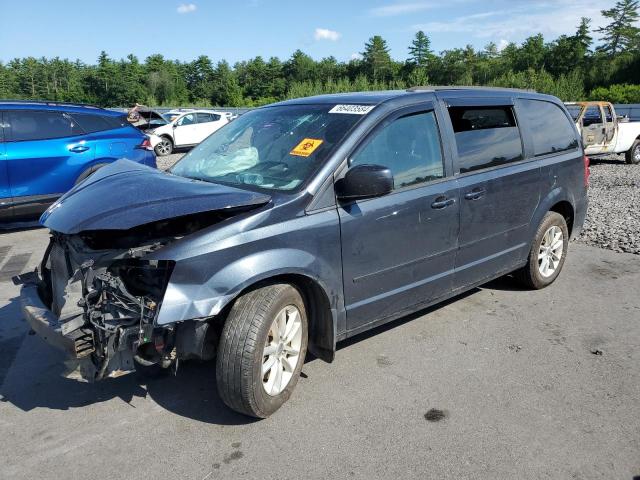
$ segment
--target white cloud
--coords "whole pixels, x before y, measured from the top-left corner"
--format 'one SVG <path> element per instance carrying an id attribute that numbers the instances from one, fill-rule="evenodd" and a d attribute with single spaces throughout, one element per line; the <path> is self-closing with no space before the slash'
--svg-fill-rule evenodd
<path id="1" fill-rule="evenodd" d="M 372 16 L 384 17 L 395 16 L 417 12 L 433 8 L 438 5 L 433 3 L 425 2 L 420 2 L 418 3 L 400 3 L 383 6 L 370 9 L 369 12 Z"/>
<path id="2" fill-rule="evenodd" d="M 323 40 L 336 41 L 342 36 L 339 32 L 327 29 L 321 28 L 316 28 L 314 34 L 315 40 Z"/>
<path id="3" fill-rule="evenodd" d="M 505 39 L 501 39 L 498 43 L 497 46 L 497 50 L 500 52 L 509 45 L 510 42 L 509 41 Z"/>
<path id="4" fill-rule="evenodd" d="M 350 57 L 350 60 L 361 60 L 363 58 L 361 54 L 359 53 L 352 53 Z"/>
<path id="5" fill-rule="evenodd" d="M 192 3 L 187 3 L 189 4 L 181 3 L 177 8 L 177 12 L 180 14 L 184 14 L 191 13 L 195 11 L 196 11 L 197 7 L 196 5 Z"/>
<path id="6" fill-rule="evenodd" d="M 580 22 L 581 16 L 592 18 L 591 28 L 595 29 L 605 23 L 598 7 L 588 0 L 556 0 L 552 5 L 544 0 L 535 0 L 526 4 L 517 6 L 499 11 L 490 11 L 477 14 L 460 16 L 449 21 L 436 21 L 413 25 L 412 30 L 423 30 L 429 34 L 436 33 L 468 33 L 477 38 L 499 38 L 507 40 L 521 39 L 541 32 L 547 39 L 551 39 L 563 34 L 573 34 Z M 505 43 L 501 39 L 500 43 L 501 47 Z"/>

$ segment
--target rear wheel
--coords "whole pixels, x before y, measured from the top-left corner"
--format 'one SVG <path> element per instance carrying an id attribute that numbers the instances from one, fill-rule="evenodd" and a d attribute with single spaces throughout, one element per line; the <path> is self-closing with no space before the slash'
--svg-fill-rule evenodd
<path id="1" fill-rule="evenodd" d="M 559 274 L 564 264 L 568 247 L 569 235 L 567 225 L 563 216 L 556 212 L 548 212 L 543 219 L 536 233 L 528 258 L 527 264 L 521 269 L 515 272 L 515 276 L 525 285 L 534 289 L 541 289 L 553 283 Z"/>
<path id="2" fill-rule="evenodd" d="M 275 284 L 256 289 L 240 297 L 231 308 L 222 332 L 216 364 L 216 372 L 218 391 L 225 404 L 238 412 L 260 418 L 268 417 L 287 401 L 296 385 L 303 365 L 307 347 L 308 323 L 304 301 L 296 288 L 288 284 Z"/>
<path id="3" fill-rule="evenodd" d="M 636 139 L 631 148 L 625 153 L 625 157 L 626 163 L 631 164 L 640 164 L 640 139 Z"/>
<path id="4" fill-rule="evenodd" d="M 173 143 L 171 139 L 167 137 L 161 137 L 161 141 L 155 146 L 154 150 L 157 156 L 164 156 L 168 155 L 172 153 L 174 147 Z"/>

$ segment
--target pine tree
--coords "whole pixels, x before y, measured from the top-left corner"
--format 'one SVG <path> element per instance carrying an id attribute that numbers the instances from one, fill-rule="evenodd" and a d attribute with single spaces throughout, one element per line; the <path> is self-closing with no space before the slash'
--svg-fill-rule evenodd
<path id="1" fill-rule="evenodd" d="M 589 50 L 593 40 L 591 36 L 589 35 L 591 19 L 586 17 L 582 17 L 576 33 L 572 38 L 583 48 L 584 52 L 585 55 Z"/>
<path id="2" fill-rule="evenodd" d="M 431 42 L 428 36 L 422 31 L 418 31 L 415 36 L 414 41 L 413 39 L 409 48 L 409 54 L 410 56 L 409 61 L 419 67 L 425 67 L 428 65 L 430 58 L 433 54 L 430 47 Z"/>
<path id="3" fill-rule="evenodd" d="M 602 42 L 604 43 L 597 49 L 603 52 L 612 55 L 627 51 L 631 51 L 640 47 L 640 29 L 634 25 L 638 20 L 640 16 L 638 10 L 640 3 L 638 0 L 619 0 L 612 9 L 600 11 L 603 16 L 612 20 L 609 24 L 596 30 L 597 33 L 603 33 Z"/>
<path id="4" fill-rule="evenodd" d="M 362 55 L 365 69 L 370 78 L 375 81 L 386 81 L 391 75 L 393 66 L 386 41 L 380 36 L 375 35 L 365 44 L 365 49 Z"/>

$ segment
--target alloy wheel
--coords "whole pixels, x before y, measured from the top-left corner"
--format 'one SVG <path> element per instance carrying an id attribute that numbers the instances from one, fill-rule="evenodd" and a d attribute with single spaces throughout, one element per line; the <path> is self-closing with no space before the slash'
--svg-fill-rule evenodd
<path id="1" fill-rule="evenodd" d="M 538 266 L 540 274 L 544 277 L 547 278 L 551 276 L 556 272 L 563 254 L 564 246 L 564 238 L 563 233 L 560 227 L 553 225 L 545 233 L 539 248 L 538 257 Z"/>
<path id="2" fill-rule="evenodd" d="M 263 351 L 262 360 L 262 383 L 266 393 L 272 396 L 280 394 L 289 384 L 299 360 L 300 352 L 302 345 L 302 324 L 301 313 L 295 305 L 288 305 L 277 314 L 270 327 Z"/>

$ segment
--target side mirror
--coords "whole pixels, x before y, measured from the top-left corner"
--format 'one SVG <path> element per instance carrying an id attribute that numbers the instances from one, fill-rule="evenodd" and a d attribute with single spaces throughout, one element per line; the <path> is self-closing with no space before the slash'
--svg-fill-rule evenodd
<path id="1" fill-rule="evenodd" d="M 362 164 L 354 166 L 348 170 L 343 178 L 336 182 L 336 189 L 337 197 L 341 200 L 353 200 L 365 198 L 379 197 L 390 193 L 393 189 L 393 176 L 388 167 L 377 165 Z"/>

